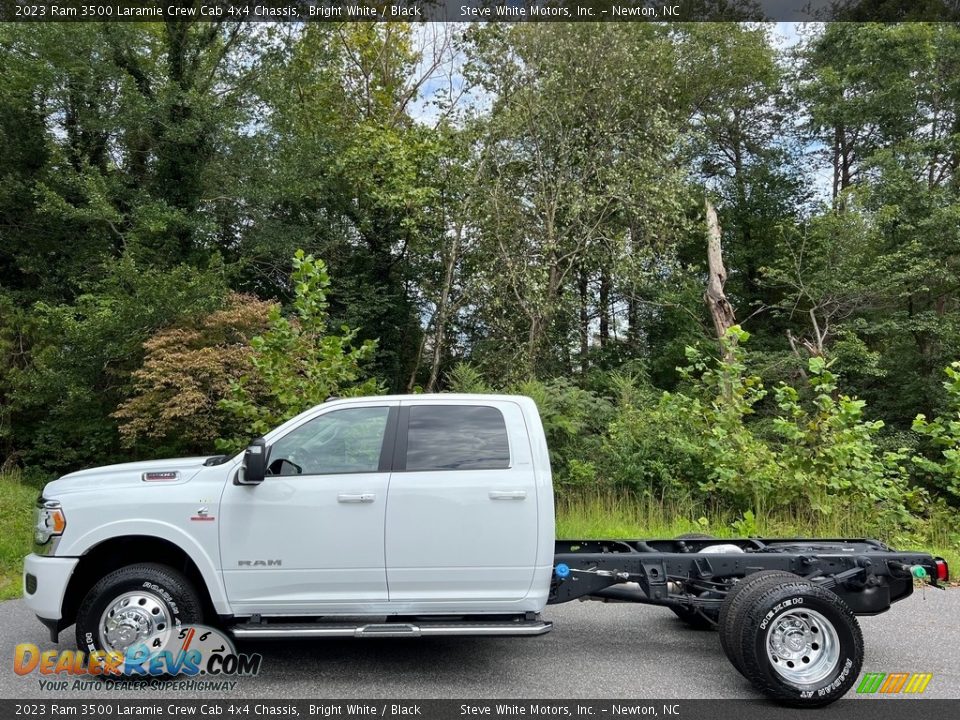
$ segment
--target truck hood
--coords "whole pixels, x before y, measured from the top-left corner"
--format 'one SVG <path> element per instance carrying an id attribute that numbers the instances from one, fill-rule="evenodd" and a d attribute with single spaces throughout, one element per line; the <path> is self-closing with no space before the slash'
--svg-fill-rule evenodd
<path id="1" fill-rule="evenodd" d="M 87 490 L 97 489 L 151 485 L 178 485 L 189 480 L 204 467 L 204 462 L 212 456 L 197 457 L 125 463 L 98 467 L 73 472 L 47 484 L 44 489 L 44 496 L 49 498 L 64 494 Z M 144 483 L 142 475 L 146 472 L 178 472 L 178 479 L 171 481 Z"/>

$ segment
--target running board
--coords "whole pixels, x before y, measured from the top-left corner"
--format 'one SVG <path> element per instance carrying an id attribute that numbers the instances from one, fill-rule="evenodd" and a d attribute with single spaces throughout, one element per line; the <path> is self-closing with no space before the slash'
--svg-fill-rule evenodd
<path id="1" fill-rule="evenodd" d="M 552 629 L 552 622 L 537 620 L 522 620 L 524 621 L 422 622 L 417 624 L 401 623 L 375 623 L 359 624 L 337 623 L 284 623 L 274 622 L 247 623 L 231 627 L 230 632 L 234 637 L 246 639 L 255 638 L 330 637 L 355 637 L 359 638 L 382 637 L 475 636 L 528 636 L 545 634 Z"/>

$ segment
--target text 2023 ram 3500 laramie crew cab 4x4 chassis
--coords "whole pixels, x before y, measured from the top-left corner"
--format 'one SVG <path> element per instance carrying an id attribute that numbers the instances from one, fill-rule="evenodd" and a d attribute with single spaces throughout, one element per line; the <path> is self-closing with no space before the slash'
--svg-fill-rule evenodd
<path id="1" fill-rule="evenodd" d="M 915 576 L 934 584 L 948 577 L 944 560 L 923 553 L 896 552 L 877 541 L 862 539 L 714 539 L 696 535 L 672 540 L 555 540 L 553 493 L 547 443 L 534 401 L 523 396 L 445 394 L 337 399 L 312 408 L 260 438 L 240 454 L 115 465 L 72 473 L 48 484 L 38 502 L 34 553 L 25 559 L 24 590 L 26 602 L 55 637 L 75 622 L 77 643 L 84 651 L 123 651 L 135 644 L 166 638 L 182 623 L 214 623 L 240 639 L 316 636 L 539 635 L 552 629 L 540 616 L 546 605 L 585 598 L 663 605 L 693 626 L 717 629 L 731 663 L 764 694 L 793 705 L 822 706 L 842 696 L 857 679 L 863 658 L 863 639 L 855 616 L 881 613 L 913 592 Z"/>

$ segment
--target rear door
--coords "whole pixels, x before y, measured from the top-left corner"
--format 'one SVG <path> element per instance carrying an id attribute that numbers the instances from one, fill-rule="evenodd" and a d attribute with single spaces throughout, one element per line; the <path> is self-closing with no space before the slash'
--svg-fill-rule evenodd
<path id="1" fill-rule="evenodd" d="M 393 471 L 391 475 L 385 527 L 387 577 L 390 605 L 403 604 L 406 611 L 435 610 L 445 602 L 455 603 L 457 608 L 481 612 L 509 611 L 497 605 L 519 600 L 529 594 L 536 562 L 538 533 L 536 482 L 527 432 L 519 405 L 505 400 L 479 404 L 428 399 L 405 401 L 401 404 Z"/>

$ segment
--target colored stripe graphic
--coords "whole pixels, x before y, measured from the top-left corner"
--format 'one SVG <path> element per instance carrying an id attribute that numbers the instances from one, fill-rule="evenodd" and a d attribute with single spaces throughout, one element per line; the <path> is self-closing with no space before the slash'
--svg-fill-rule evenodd
<path id="1" fill-rule="evenodd" d="M 899 693 L 903 687 L 909 677 L 909 673 L 896 673 L 896 680 L 892 683 L 891 687 L 886 691 L 889 693 Z"/>
<path id="2" fill-rule="evenodd" d="M 932 674 L 928 673 L 914 673 L 907 687 L 904 691 L 906 693 L 923 693 L 932 678 Z"/>
<path id="3" fill-rule="evenodd" d="M 875 693 L 892 694 L 903 693 L 916 694 L 923 693 L 932 678 L 932 673 L 865 673 L 858 686 L 856 692 L 860 694 L 871 694 Z"/>
<path id="4" fill-rule="evenodd" d="M 885 673 L 866 673 L 857 689 L 856 693 L 867 694 L 875 693 L 886 676 Z"/>
<path id="5" fill-rule="evenodd" d="M 897 684 L 903 674 L 901 673 L 891 673 L 887 675 L 886 679 L 881 686 L 878 692 L 885 694 L 891 692 L 893 687 Z"/>

